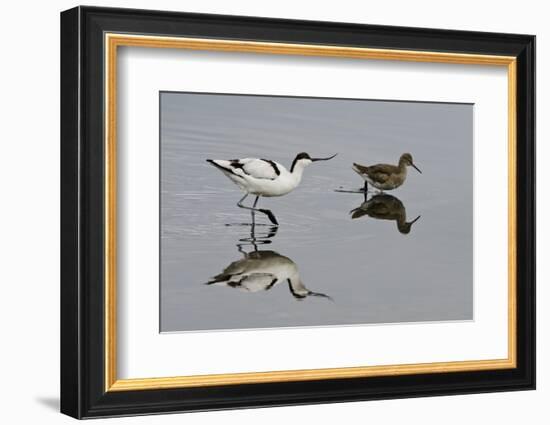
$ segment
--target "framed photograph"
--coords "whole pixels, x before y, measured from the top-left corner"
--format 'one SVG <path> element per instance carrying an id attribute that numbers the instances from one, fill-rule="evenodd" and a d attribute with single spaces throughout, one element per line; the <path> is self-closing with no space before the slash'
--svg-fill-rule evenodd
<path id="1" fill-rule="evenodd" d="M 535 36 L 87 7 L 78 7 L 61 13 L 61 160 L 62 164 L 61 411 L 76 418 L 98 417 L 531 389 L 535 388 L 535 93 Z"/>

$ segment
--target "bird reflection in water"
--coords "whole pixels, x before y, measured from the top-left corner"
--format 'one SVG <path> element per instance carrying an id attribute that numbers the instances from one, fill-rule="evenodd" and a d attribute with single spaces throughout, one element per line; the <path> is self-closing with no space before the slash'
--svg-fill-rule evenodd
<path id="1" fill-rule="evenodd" d="M 271 250 L 259 250 L 258 245 L 271 243 L 271 239 L 276 236 L 278 226 L 268 226 L 267 232 L 256 235 L 256 225 L 253 219 L 251 226 L 250 237 L 240 239 L 237 245 L 238 250 L 245 257 L 231 263 L 219 274 L 209 280 L 206 285 L 224 286 L 233 288 L 245 292 L 252 293 L 270 290 L 280 283 L 286 282 L 290 292 L 295 299 L 302 300 L 311 296 L 320 297 L 332 300 L 328 295 L 312 291 L 305 287 L 300 277 L 297 265 L 289 258 Z M 244 249 L 248 246 L 254 247 L 249 253 Z"/>
<path id="2" fill-rule="evenodd" d="M 352 219 L 356 219 L 364 216 L 368 216 L 375 219 L 386 220 L 391 220 L 396 222 L 398 231 L 403 234 L 408 234 L 410 231 L 412 226 L 420 217 L 420 215 L 410 222 L 407 222 L 406 211 L 405 207 L 399 199 L 391 195 L 383 193 L 372 196 L 371 198 L 364 201 L 361 205 L 350 212 Z"/>

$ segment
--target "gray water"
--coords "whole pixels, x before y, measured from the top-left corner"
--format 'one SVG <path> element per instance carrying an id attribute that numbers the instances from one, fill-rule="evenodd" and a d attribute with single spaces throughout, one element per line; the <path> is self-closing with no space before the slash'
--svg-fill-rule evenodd
<path id="1" fill-rule="evenodd" d="M 161 92 L 161 332 L 227 329 L 320 326 L 428 321 L 473 320 L 473 105 L 457 104 L 204 94 Z M 256 227 L 251 227 L 251 213 L 236 206 L 243 193 L 205 158 L 224 159 L 254 157 L 273 159 L 289 168 L 295 155 L 303 150 L 313 156 L 328 156 L 338 152 L 336 159 L 310 164 L 299 187 L 284 197 L 259 199 L 259 207 L 271 209 L 281 225 L 275 229 L 261 213 L 255 216 Z M 351 168 L 351 164 L 396 163 L 403 152 L 410 152 L 422 174 L 409 167 L 406 183 L 383 199 L 406 210 L 408 222 L 420 215 L 408 234 L 400 232 L 395 221 L 362 216 L 353 220 L 350 212 L 363 204 L 363 194 L 338 192 L 334 189 L 353 192 L 362 187 L 363 181 Z M 303 285 L 314 294 L 302 298 L 295 296 L 286 280 L 251 288 L 207 283 L 229 266 L 237 268 L 247 252 L 258 266 L 275 259 L 296 267 Z"/>

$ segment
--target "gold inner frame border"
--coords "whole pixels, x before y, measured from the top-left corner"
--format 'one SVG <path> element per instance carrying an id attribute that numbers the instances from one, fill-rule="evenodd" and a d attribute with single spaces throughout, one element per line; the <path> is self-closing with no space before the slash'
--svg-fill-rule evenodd
<path id="1" fill-rule="evenodd" d="M 104 196 L 105 231 L 104 316 L 105 360 L 104 377 L 105 391 L 126 391 L 264 383 L 404 375 L 427 373 L 442 373 L 491 370 L 515 368 L 517 364 L 516 341 L 517 322 L 516 317 L 517 220 L 516 167 L 517 142 L 516 115 L 516 90 L 517 84 L 516 57 L 506 56 L 351 47 L 247 41 L 106 33 L 104 37 L 105 55 L 105 116 L 104 142 L 105 152 L 105 177 Z M 117 140 L 117 54 L 119 46 L 132 47 L 163 48 L 252 53 L 331 57 L 418 62 L 503 66 L 507 67 L 508 79 L 508 357 L 503 359 L 443 362 L 277 371 L 184 376 L 117 379 L 117 345 L 116 296 L 117 258 L 116 225 L 117 197 L 116 188 Z"/>

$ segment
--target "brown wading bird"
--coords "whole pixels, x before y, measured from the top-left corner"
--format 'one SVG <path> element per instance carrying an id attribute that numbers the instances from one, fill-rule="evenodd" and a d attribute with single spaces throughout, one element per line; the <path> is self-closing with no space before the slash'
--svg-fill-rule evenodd
<path id="1" fill-rule="evenodd" d="M 396 221 L 398 231 L 403 234 L 409 234 L 411 227 L 420 217 L 420 215 L 410 222 L 406 222 L 406 210 L 402 202 L 397 198 L 391 195 L 385 194 L 378 194 L 365 201 L 361 205 L 350 212 L 352 215 L 352 219 L 356 219 L 366 215 L 372 218 L 386 220 L 391 220 Z"/>
<path id="2" fill-rule="evenodd" d="M 407 166 L 412 166 L 420 173 L 422 173 L 420 169 L 413 163 L 413 159 L 411 153 L 403 153 L 400 158 L 397 166 L 388 164 L 378 164 L 370 166 L 365 166 L 355 163 L 354 163 L 352 168 L 364 179 L 364 191 L 366 194 L 369 183 L 378 190 L 382 191 L 395 189 L 403 184 L 407 176 Z"/>

